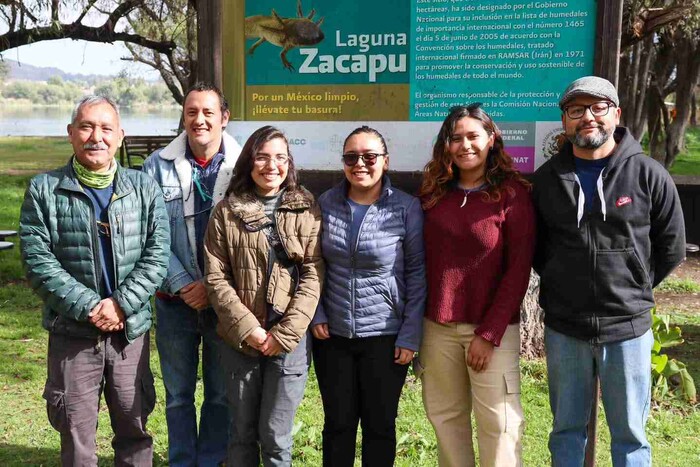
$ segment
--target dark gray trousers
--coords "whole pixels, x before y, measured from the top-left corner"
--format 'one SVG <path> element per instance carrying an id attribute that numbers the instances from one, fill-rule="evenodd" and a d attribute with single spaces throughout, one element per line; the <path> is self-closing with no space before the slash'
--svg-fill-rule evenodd
<path id="1" fill-rule="evenodd" d="M 47 410 L 50 423 L 61 434 L 61 464 L 65 466 L 97 466 L 96 433 L 100 398 L 103 391 L 109 411 L 114 436 L 112 442 L 115 455 L 115 466 L 150 466 L 152 462 L 152 437 L 145 430 L 146 421 L 155 404 L 155 393 L 152 374 L 149 365 L 149 337 L 148 333 L 128 344 L 123 332 L 103 334 L 99 340 L 75 337 L 51 333 L 49 337 L 48 360 L 48 376 L 43 396 L 47 402 Z"/>
<path id="2" fill-rule="evenodd" d="M 295 349 L 290 353 L 271 357 L 246 355 L 227 345 L 222 357 L 227 370 L 227 394 L 230 406 L 231 422 L 227 465 L 235 467 L 258 467 L 261 463 L 265 467 L 288 467 L 292 465 L 292 454 L 294 417 L 303 396 L 311 359 L 310 337 L 305 335 Z"/>

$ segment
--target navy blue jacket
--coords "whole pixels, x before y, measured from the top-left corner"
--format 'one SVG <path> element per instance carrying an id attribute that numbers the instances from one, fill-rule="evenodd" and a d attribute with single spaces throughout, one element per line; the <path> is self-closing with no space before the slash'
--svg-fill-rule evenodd
<path id="1" fill-rule="evenodd" d="M 322 297 L 312 324 L 328 323 L 330 334 L 350 338 L 389 335 L 397 335 L 396 346 L 417 351 L 421 340 L 426 291 L 423 233 L 423 213 L 418 199 L 392 187 L 388 177 L 384 176 L 381 196 L 368 210 L 362 222 L 356 244 L 350 244 L 352 216 L 347 197 L 348 184 L 346 180 L 324 193 L 319 199 L 323 220 L 322 242 L 323 256 L 326 263 L 326 277 Z"/>

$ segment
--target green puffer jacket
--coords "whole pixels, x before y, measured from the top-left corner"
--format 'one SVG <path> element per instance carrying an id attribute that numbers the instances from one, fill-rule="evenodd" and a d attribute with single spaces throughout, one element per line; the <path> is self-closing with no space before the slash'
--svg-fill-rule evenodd
<path id="1" fill-rule="evenodd" d="M 70 164 L 64 167 L 35 177 L 30 181 L 21 210 L 20 221 L 20 243 L 22 256 L 30 285 L 44 301 L 43 327 L 49 331 L 79 337 L 97 338 L 101 332 L 88 321 L 88 314 L 100 301 L 101 272 L 98 234 L 93 206 L 89 198 L 83 191 Z M 108 209 L 114 260 L 116 287 L 112 296 L 118 303 L 126 316 L 125 331 L 127 339 L 132 341 L 149 330 L 152 322 L 150 299 L 165 276 L 169 257 L 170 245 L 169 223 L 160 187 L 144 173 L 118 167 L 113 197 Z"/>

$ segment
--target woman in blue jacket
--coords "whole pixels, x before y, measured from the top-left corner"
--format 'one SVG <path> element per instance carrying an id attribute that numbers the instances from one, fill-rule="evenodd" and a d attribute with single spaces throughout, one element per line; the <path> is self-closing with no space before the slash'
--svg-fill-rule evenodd
<path id="1" fill-rule="evenodd" d="M 354 462 L 357 427 L 361 420 L 363 465 L 393 466 L 396 448 L 395 423 L 400 395 L 409 365 L 420 344 L 426 292 L 425 283 L 423 237 L 423 215 L 418 199 L 392 187 L 387 174 L 389 159 L 385 140 L 377 130 L 364 126 L 353 131 L 344 142 L 343 157 L 345 180 L 319 197 L 323 220 L 322 247 L 327 269 L 324 292 L 312 324 L 314 362 L 324 406 L 323 457 L 325 466 L 352 466 Z"/>

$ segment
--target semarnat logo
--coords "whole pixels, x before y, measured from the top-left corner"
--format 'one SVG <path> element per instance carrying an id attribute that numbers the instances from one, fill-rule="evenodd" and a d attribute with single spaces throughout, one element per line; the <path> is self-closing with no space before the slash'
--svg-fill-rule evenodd
<path id="1" fill-rule="evenodd" d="M 617 199 L 616 203 L 616 207 L 621 207 L 632 203 L 632 198 L 628 196 L 622 196 Z"/>

